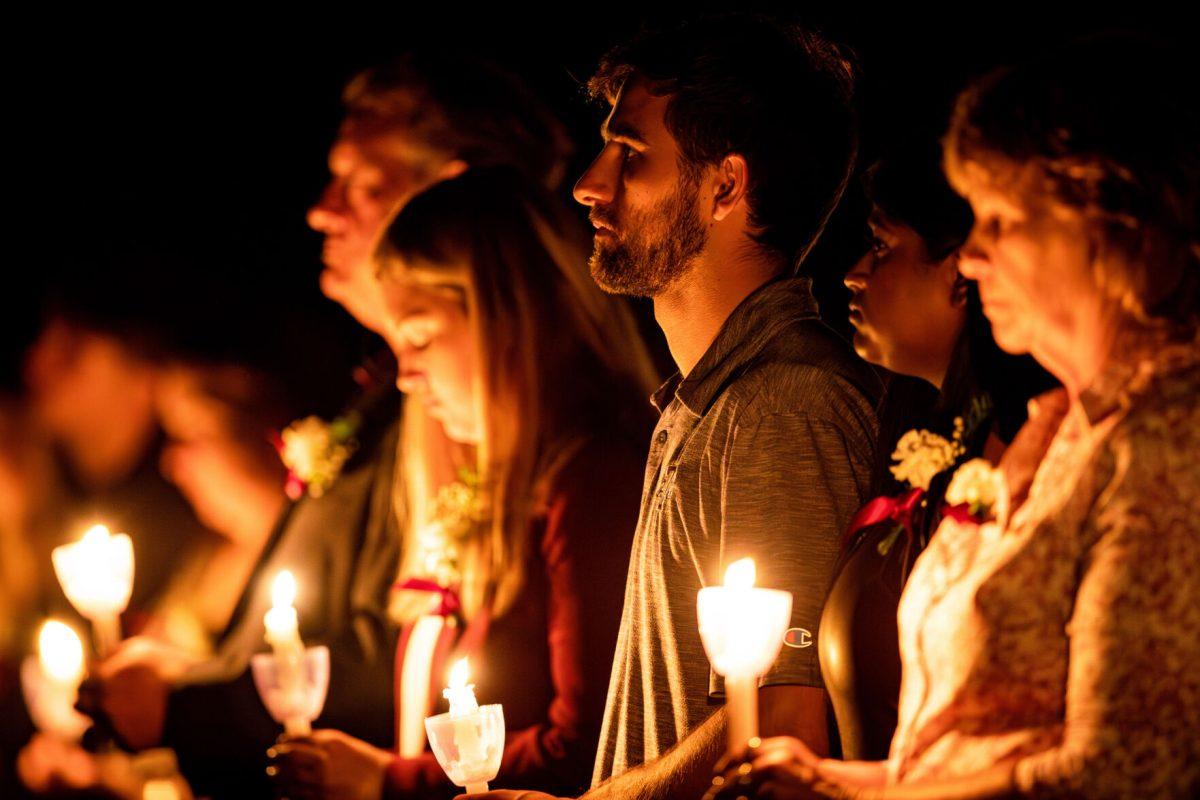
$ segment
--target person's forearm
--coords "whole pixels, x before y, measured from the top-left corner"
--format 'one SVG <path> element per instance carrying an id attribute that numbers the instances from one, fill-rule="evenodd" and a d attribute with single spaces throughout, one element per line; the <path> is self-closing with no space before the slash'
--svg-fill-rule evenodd
<path id="1" fill-rule="evenodd" d="M 818 769 L 818 775 L 829 779 L 829 784 L 815 786 L 819 795 L 848 800 L 994 800 L 1017 797 L 1012 764 L 999 765 L 967 776 L 933 781 L 868 788 L 849 785 L 836 779 L 828 769 L 829 761 L 822 761 Z"/>
<path id="2" fill-rule="evenodd" d="M 845 761 L 834 759 L 822 759 L 818 766 L 818 772 L 824 777 L 835 782 L 868 788 L 883 787 L 887 781 L 887 761 Z"/>
<path id="3" fill-rule="evenodd" d="M 725 714 L 723 709 L 718 709 L 701 725 L 666 754 L 654 761 L 635 768 L 598 786 L 584 795 L 587 800 L 665 800 L 676 797 L 700 797 L 709 787 L 714 767 L 725 746 Z"/>

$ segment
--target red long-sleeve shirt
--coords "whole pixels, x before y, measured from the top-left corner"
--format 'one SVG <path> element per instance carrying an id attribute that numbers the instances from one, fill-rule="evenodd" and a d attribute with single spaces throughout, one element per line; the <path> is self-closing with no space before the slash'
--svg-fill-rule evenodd
<path id="1" fill-rule="evenodd" d="M 580 449 L 556 477 L 545 515 L 535 521 L 538 545 L 530 555 L 525 584 L 513 606 L 498 618 L 469 620 L 456 650 L 467 653 L 479 670 L 473 676 L 480 704 L 503 703 L 507 734 L 500 771 L 492 786 L 534 789 L 560 794 L 578 794 L 588 787 L 604 708 L 622 605 L 631 543 L 637 519 L 645 455 L 643 442 L 617 436 L 594 439 Z M 442 798 L 462 792 L 450 783 L 431 752 L 417 758 L 393 760 L 385 780 L 385 797 Z M 407 629 L 400 636 L 401 654 L 407 640 Z M 435 681 L 445 676 L 435 665 Z"/>

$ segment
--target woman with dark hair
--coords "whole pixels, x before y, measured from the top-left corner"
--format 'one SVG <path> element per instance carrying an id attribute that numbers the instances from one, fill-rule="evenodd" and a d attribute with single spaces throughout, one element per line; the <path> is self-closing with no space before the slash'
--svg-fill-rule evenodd
<path id="1" fill-rule="evenodd" d="M 736 792 L 777 798 L 821 796 L 898 798 L 1083 797 L 1191 798 L 1200 790 L 1200 464 L 1200 146 L 1200 115 L 1189 66 L 1164 47 L 1127 37 L 1091 39 L 1021 67 L 995 72 L 960 96 L 945 145 L 948 177 L 970 202 L 977 222 L 959 260 L 963 274 L 976 280 L 998 343 L 1009 352 L 1030 352 L 1064 387 L 1040 401 L 996 470 L 961 470 L 954 480 L 987 520 L 980 526 L 947 517 L 914 567 L 898 613 L 903 669 L 899 722 L 886 762 L 818 760 L 798 739 L 771 739 L 758 749 Z"/>
<path id="2" fill-rule="evenodd" d="M 865 172 L 864 187 L 870 203 L 870 248 L 846 276 L 856 351 L 865 359 L 894 373 L 884 407 L 875 492 L 881 496 L 865 507 L 851 524 L 840 569 L 824 608 L 818 641 L 824 682 L 834 708 L 844 758 L 886 758 L 895 724 L 900 684 L 900 662 L 896 626 L 896 608 L 909 570 L 939 522 L 948 475 L 955 465 L 980 456 L 996 462 L 1024 419 L 1027 400 L 1049 387 L 1050 379 L 1029 357 L 1006 356 L 997 349 L 981 307 L 977 286 L 960 275 L 957 256 L 973 222 L 969 206 L 947 184 L 940 168 L 941 148 L 934 141 L 905 143 Z M 957 446 L 954 456 L 941 463 L 937 474 L 900 480 L 890 471 L 891 457 L 903 433 L 923 429 Z"/>
<path id="3" fill-rule="evenodd" d="M 452 662 L 467 655 L 480 702 L 503 704 L 508 734 L 497 785 L 529 786 L 556 793 L 576 793 L 588 784 L 605 700 L 640 492 L 653 372 L 632 318 L 621 301 L 600 293 L 587 273 L 585 239 L 563 207 L 505 170 L 473 170 L 415 196 L 390 224 L 375 255 L 389 310 L 386 334 L 400 364 L 398 387 L 418 400 L 406 405 L 396 499 L 402 521 L 401 563 L 390 612 L 400 628 L 396 683 L 398 754 L 379 750 L 336 731 L 316 731 L 311 738 L 289 740 L 275 748 L 273 771 L 284 796 L 445 798 L 457 793 L 426 746 L 422 719 L 434 712 Z"/>

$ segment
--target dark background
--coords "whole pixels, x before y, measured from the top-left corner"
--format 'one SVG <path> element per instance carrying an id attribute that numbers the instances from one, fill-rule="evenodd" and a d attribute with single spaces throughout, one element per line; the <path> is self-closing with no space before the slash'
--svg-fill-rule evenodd
<path id="1" fill-rule="evenodd" d="M 565 119 L 579 146 L 572 174 L 580 173 L 596 149 L 600 110 L 586 102 L 581 87 L 604 49 L 631 33 L 642 20 L 717 4 L 652 4 L 564 5 L 550 12 L 496 4 L 481 8 L 445 2 L 423 10 L 328 6 L 318 14 L 282 9 L 274 18 L 198 7 L 167 16 L 103 13 L 87 19 L 57 11 L 10 27 L 9 37 L 21 46 L 7 94 L 9 243 L 0 298 L 0 391 L 18 388 L 20 355 L 36 332 L 44 298 L 65 286 L 107 303 L 160 307 L 204 345 L 261 358 L 323 361 L 352 357 L 364 338 L 346 316 L 317 292 L 319 237 L 307 229 L 303 216 L 326 180 L 324 157 L 339 120 L 339 89 L 355 72 L 415 43 L 468 47 L 491 55 L 522 75 Z M 852 47 L 860 62 L 865 162 L 889 139 L 918 130 L 938 136 L 954 93 L 969 79 L 992 66 L 1023 58 L 1089 31 L 1142 28 L 1169 39 L 1183 22 L 1145 3 L 1105 13 L 1090 5 L 1075 8 L 976 4 L 921 10 L 895 6 L 884 12 L 845 3 L 756 5 L 767 10 L 786 9 Z M 851 195 L 810 262 L 829 321 L 845 328 L 839 277 L 861 250 L 861 199 Z M 154 280 L 125 276 L 119 253 L 131 241 L 147 242 L 168 255 Z"/>

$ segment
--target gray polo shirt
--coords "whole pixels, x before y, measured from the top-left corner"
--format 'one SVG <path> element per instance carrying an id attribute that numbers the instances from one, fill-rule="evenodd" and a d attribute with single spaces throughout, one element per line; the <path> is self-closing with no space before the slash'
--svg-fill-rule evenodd
<path id="1" fill-rule="evenodd" d="M 821 686 L 816 644 L 817 626 L 836 560 L 841 532 L 867 493 L 877 429 L 875 408 L 883 390 L 877 377 L 844 340 L 821 322 L 808 278 L 771 281 L 739 304 L 686 380 L 676 374 L 653 397 L 662 416 L 653 435 L 593 783 L 598 783 L 663 754 L 709 717 L 722 689 L 705 656 L 696 621 L 697 590 L 721 582 L 726 565 L 746 555 L 756 559 L 759 585 L 793 593 L 793 616 L 789 642 L 762 683 Z"/>

